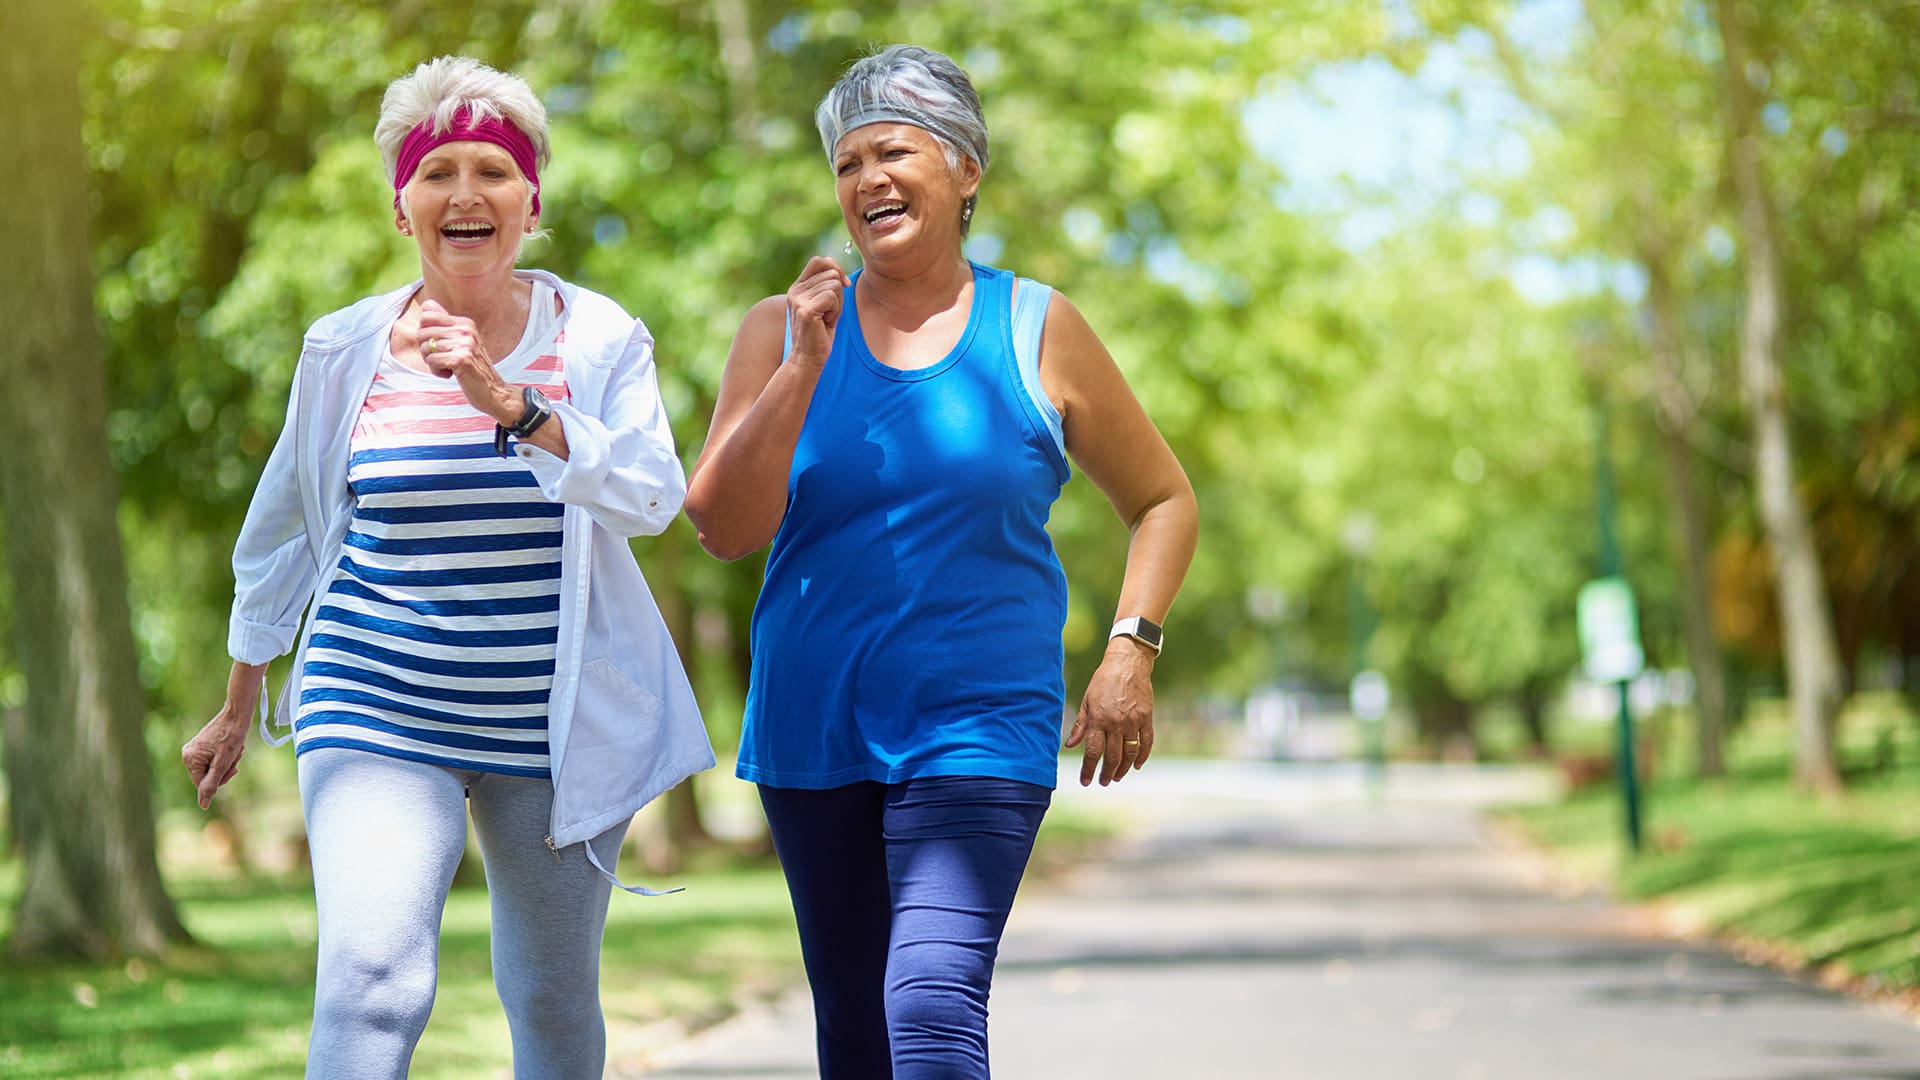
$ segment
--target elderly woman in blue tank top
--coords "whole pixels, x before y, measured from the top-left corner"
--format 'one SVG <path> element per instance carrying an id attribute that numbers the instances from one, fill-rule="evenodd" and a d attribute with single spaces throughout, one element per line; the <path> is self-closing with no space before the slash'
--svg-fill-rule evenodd
<path id="1" fill-rule="evenodd" d="M 1044 526 L 1073 460 L 1107 496 L 1132 535 L 1114 631 L 1066 743 L 1084 746 L 1080 783 L 1119 781 L 1153 751 L 1151 678 L 1160 632 L 1197 542 L 1196 500 L 1183 471 L 1079 311 L 1060 293 L 961 254 L 990 154 L 980 103 L 967 76 L 945 55 L 897 45 L 857 61 L 816 110 L 843 217 L 864 265 L 851 279 L 829 258 L 812 258 L 787 293 L 758 302 L 745 317 L 729 355 L 710 433 L 686 505 L 709 552 L 730 560 L 772 543 L 751 633 L 752 672 L 737 771 L 758 786 L 791 892 L 815 1003 L 821 1076 L 856 1079 L 987 1077 L 987 996 L 999 939 L 1054 784 L 1064 703 L 1062 635 L 1067 585 Z"/>
<path id="2" fill-rule="evenodd" d="M 494 979 L 510 1023 L 515 1077 L 599 1078 L 606 1052 L 598 994 L 599 949 L 621 837 L 638 807 L 713 760 L 685 675 L 626 539 L 663 531 L 683 501 L 684 479 L 657 387 L 650 333 L 611 299 L 515 263 L 541 212 L 538 170 L 547 163 L 546 113 L 525 81 L 466 58 L 438 57 L 388 87 L 375 136 L 394 187 L 393 227 L 418 245 L 421 278 L 323 317 L 306 332 L 283 428 L 256 490 L 234 552 L 236 591 L 228 647 L 234 660 L 224 707 L 182 751 L 204 809 L 237 768 L 269 660 L 298 647 L 280 707 L 290 709 L 318 912 L 317 983 L 309 1078 L 403 1078 L 434 1001 L 440 915 L 465 845 L 469 809 L 486 866 Z"/>

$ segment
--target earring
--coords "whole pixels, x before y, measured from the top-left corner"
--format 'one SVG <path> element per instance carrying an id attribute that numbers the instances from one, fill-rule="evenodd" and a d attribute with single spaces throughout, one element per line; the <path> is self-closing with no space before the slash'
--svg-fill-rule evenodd
<path id="1" fill-rule="evenodd" d="M 402 224 L 400 227 L 400 231 L 403 236 L 412 236 L 412 231 L 410 225 Z"/>
<path id="2" fill-rule="evenodd" d="M 973 205 L 969 203 L 963 207 L 962 214 L 962 218 L 963 222 L 969 222 L 973 214 Z"/>
<path id="3" fill-rule="evenodd" d="M 850 238 L 843 246 L 843 255 L 851 255 L 855 249 L 853 243 Z"/>

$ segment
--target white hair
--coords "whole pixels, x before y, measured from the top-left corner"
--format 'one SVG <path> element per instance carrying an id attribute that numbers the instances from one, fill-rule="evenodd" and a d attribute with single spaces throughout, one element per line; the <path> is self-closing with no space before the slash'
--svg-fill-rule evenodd
<path id="1" fill-rule="evenodd" d="M 434 133 L 448 131 L 457 112 L 464 106 L 474 118 L 504 119 L 525 134 L 534 145 L 536 169 L 545 169 L 550 159 L 545 108 L 523 78 L 497 70 L 469 57 L 443 56 L 421 63 L 411 74 L 392 81 L 385 93 L 375 134 L 387 176 L 397 184 L 406 181 L 394 175 L 402 143 L 410 130 L 431 119 Z"/>
<path id="2" fill-rule="evenodd" d="M 546 110 L 528 84 L 518 76 L 502 72 L 472 58 L 459 56 L 442 56 L 420 63 L 411 74 L 394 80 L 385 91 L 375 135 L 386 176 L 399 188 L 408 179 L 395 176 L 400 150 L 408 133 L 430 119 L 434 133 L 447 131 L 463 106 L 473 118 L 502 119 L 519 129 L 534 145 L 536 171 L 545 169 L 550 160 Z M 529 208 L 536 190 L 534 181 L 523 174 Z M 411 217 L 404 189 L 399 195 L 401 213 Z M 544 238 L 545 229 L 529 238 Z"/>

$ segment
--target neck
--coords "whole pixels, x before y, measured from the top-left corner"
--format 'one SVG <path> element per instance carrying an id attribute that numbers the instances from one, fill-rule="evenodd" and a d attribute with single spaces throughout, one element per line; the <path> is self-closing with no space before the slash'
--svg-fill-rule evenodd
<path id="1" fill-rule="evenodd" d="M 514 276 L 511 270 L 474 278 L 452 277 L 426 269 L 423 275 L 423 284 L 414 302 L 436 301 L 451 314 L 471 319 L 490 349 L 494 347 L 497 339 L 511 336 L 516 342 L 525 328 L 532 292 L 531 283 Z"/>
<path id="2" fill-rule="evenodd" d="M 908 313 L 948 309 L 972 279 L 972 270 L 966 259 L 956 250 L 947 255 L 933 259 L 917 268 L 878 263 L 865 263 L 860 278 L 860 285 L 868 298 L 891 310 Z"/>

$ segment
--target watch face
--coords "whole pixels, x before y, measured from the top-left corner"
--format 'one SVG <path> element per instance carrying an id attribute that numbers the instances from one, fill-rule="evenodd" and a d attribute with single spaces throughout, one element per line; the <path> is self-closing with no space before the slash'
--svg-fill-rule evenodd
<path id="1" fill-rule="evenodd" d="M 1138 618 L 1136 625 L 1136 636 L 1156 648 L 1160 647 L 1162 643 L 1162 627 L 1144 618 Z"/>
<path id="2" fill-rule="evenodd" d="M 552 404 L 539 388 L 531 387 L 525 387 L 523 395 L 523 399 L 526 404 L 541 410 L 550 410 Z"/>

